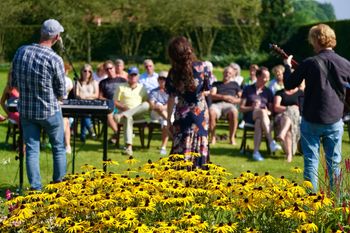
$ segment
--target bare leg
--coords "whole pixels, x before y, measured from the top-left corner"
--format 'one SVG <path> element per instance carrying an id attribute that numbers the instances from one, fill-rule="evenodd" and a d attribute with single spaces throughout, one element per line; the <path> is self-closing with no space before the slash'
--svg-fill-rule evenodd
<path id="1" fill-rule="evenodd" d="M 269 143 L 271 143 L 273 140 L 270 127 L 270 120 L 266 110 L 262 109 L 256 109 L 258 110 L 254 110 L 253 114 L 253 118 L 256 122 L 257 119 L 260 119 L 261 121 L 261 127 L 263 131 L 264 131 L 266 136 Z"/>
<path id="2" fill-rule="evenodd" d="M 232 111 L 228 113 L 229 127 L 229 134 L 230 142 L 232 145 L 236 145 L 235 136 L 238 125 L 238 111 L 236 110 L 232 110 Z"/>
<path id="3" fill-rule="evenodd" d="M 67 149 L 71 147 L 70 144 L 70 140 L 71 134 L 70 129 L 69 118 L 65 117 L 64 120 L 64 129 L 65 143 L 66 149 Z"/>
<path id="4" fill-rule="evenodd" d="M 288 117 L 284 116 L 281 119 L 281 129 L 278 136 L 277 135 L 277 139 L 283 141 L 281 142 L 285 141 L 287 133 L 288 133 L 289 130 L 290 132 L 291 123 L 292 123 L 290 119 Z"/>
<path id="5" fill-rule="evenodd" d="M 285 137 L 284 143 L 283 143 L 285 151 L 287 158 L 287 162 L 291 162 L 292 160 L 292 135 L 290 131 L 288 131 Z"/>
<path id="6" fill-rule="evenodd" d="M 110 126 L 112 128 L 113 132 L 117 132 L 118 131 L 117 124 L 113 118 L 113 113 L 109 113 L 111 114 L 108 114 L 107 119 L 108 126 Z"/>
<path id="7" fill-rule="evenodd" d="M 256 119 L 255 121 L 254 130 L 254 152 L 260 151 L 259 150 L 260 146 L 262 137 L 262 135 L 261 120 L 260 119 Z"/>
<path id="8" fill-rule="evenodd" d="M 209 111 L 210 119 L 209 129 L 210 131 L 211 143 L 213 146 L 216 142 L 216 137 L 215 133 L 216 125 L 216 115 L 215 111 L 210 109 Z"/>
<path id="9" fill-rule="evenodd" d="M 164 126 L 162 129 L 162 141 L 161 148 L 166 148 L 166 147 L 168 140 L 168 134 L 167 127 Z"/>

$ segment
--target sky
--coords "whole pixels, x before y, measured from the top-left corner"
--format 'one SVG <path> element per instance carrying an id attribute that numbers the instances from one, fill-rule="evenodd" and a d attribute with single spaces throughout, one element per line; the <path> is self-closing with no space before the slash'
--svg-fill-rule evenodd
<path id="1" fill-rule="evenodd" d="M 332 3 L 332 4 L 334 8 L 337 20 L 348 19 L 350 19 L 350 9 L 349 11 L 350 1 L 348 0 L 316 0 L 319 2 L 323 3 L 327 2 L 328 3 Z"/>

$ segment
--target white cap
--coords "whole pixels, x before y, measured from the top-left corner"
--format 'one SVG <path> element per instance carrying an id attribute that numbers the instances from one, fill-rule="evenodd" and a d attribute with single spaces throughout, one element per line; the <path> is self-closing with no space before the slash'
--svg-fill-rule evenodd
<path id="1" fill-rule="evenodd" d="M 51 36 L 49 37 L 57 35 L 65 31 L 64 30 L 63 26 L 56 20 L 54 19 L 49 19 L 43 22 L 41 29 L 41 34 Z"/>

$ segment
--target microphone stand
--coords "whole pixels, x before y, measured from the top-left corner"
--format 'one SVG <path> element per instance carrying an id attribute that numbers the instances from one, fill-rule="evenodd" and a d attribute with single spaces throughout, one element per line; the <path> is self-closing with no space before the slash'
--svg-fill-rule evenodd
<path id="1" fill-rule="evenodd" d="M 59 43 L 61 49 L 63 53 L 67 59 L 69 64 L 72 68 L 74 76 L 74 83 L 73 88 L 74 86 L 73 93 L 73 99 L 77 99 L 77 84 L 79 77 L 73 65 L 71 58 L 67 52 L 63 44 L 62 38 L 60 38 Z M 77 125 L 77 118 L 76 114 L 73 114 L 73 130 L 74 132 L 73 137 L 73 141 L 72 160 L 72 174 L 74 174 L 75 170 L 75 166 L 76 148 L 76 137 L 77 131 L 76 133 Z"/>

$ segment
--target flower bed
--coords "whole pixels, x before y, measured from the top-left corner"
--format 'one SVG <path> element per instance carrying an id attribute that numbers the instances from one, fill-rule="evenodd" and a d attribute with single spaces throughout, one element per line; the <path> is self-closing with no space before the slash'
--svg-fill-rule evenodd
<path id="1" fill-rule="evenodd" d="M 9 232 L 125 232 L 241 232 L 335 232 L 338 228 L 339 216 L 348 217 L 350 208 L 335 208 L 332 199 L 321 193 L 313 194 L 306 191 L 312 183 L 308 182 L 299 185 L 282 177 L 278 178 L 272 176 L 267 173 L 259 175 L 248 171 L 243 173 L 238 177 L 230 179 L 224 168 L 213 164 L 208 164 L 208 170 L 190 170 L 191 162 L 185 161 L 183 155 L 172 155 L 155 162 L 150 161 L 141 168 L 140 172 L 149 174 L 144 176 L 130 175 L 133 171 L 127 171 L 123 174 L 106 173 L 88 165 L 84 167 L 86 171 L 81 174 L 68 176 L 62 183 L 48 184 L 43 192 L 32 192 L 25 196 L 19 196 L 7 202 L 10 212 L 8 216 L 0 220 L 0 232 Z M 126 162 L 130 163 L 137 162 L 131 156 Z M 300 172 L 299 168 L 294 170 Z"/>

